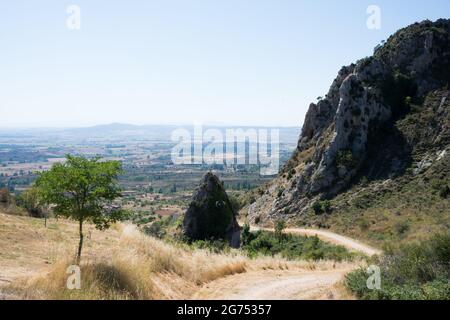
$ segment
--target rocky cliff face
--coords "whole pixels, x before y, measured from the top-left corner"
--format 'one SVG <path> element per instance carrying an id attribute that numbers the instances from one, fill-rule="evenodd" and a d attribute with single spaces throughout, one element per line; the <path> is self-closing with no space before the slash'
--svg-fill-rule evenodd
<path id="1" fill-rule="evenodd" d="M 217 176 L 208 171 L 202 179 L 194 193 L 192 201 L 184 217 L 183 226 L 183 232 L 190 240 L 227 239 L 231 247 L 238 248 L 240 245 L 240 228 L 236 219 L 236 214 L 228 197 L 222 183 Z"/>
<path id="2" fill-rule="evenodd" d="M 363 177 L 371 182 L 403 175 L 409 167 L 420 167 L 438 158 L 437 154 L 444 154 L 449 151 L 449 128 L 448 85 L 450 78 L 450 20 L 441 19 L 435 22 L 426 21 L 412 25 L 397 32 L 382 45 L 375 49 L 374 55 L 341 69 L 325 97 L 316 103 L 311 104 L 305 118 L 297 149 L 276 180 L 269 185 L 264 195 L 249 207 L 248 214 L 251 219 L 265 220 L 282 217 L 291 218 L 306 214 L 318 200 L 332 199 L 349 188 Z M 433 125 L 429 128 L 416 128 L 420 131 L 427 131 L 428 150 L 422 152 L 419 159 L 413 159 L 421 141 L 411 141 L 410 132 L 402 132 L 397 125 L 412 114 L 429 109 L 433 110 Z M 426 105 L 427 100 L 439 100 L 439 105 Z"/>

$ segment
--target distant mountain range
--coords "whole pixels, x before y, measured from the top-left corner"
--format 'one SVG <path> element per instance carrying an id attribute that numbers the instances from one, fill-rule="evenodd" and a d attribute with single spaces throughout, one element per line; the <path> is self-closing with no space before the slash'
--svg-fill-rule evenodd
<path id="1" fill-rule="evenodd" d="M 30 135 L 34 136 L 38 134 L 43 137 L 55 136 L 60 137 L 89 138 L 104 137 L 123 137 L 144 138 L 147 140 L 156 140 L 161 141 L 170 140 L 172 132 L 177 129 L 183 128 L 193 133 L 194 125 L 137 125 L 122 123 L 112 123 L 110 124 L 98 125 L 87 127 L 65 128 L 12 128 L 10 129 L 0 128 L 0 137 L 22 137 Z M 280 127 L 248 126 L 206 125 L 202 127 L 203 132 L 211 128 L 218 129 L 225 134 L 226 129 L 240 129 L 244 130 L 253 129 L 278 129 L 280 134 L 280 143 L 296 144 L 300 133 L 300 127 Z"/>

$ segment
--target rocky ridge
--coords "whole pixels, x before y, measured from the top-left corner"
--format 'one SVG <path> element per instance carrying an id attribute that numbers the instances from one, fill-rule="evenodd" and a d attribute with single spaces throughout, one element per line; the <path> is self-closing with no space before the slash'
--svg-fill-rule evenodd
<path id="1" fill-rule="evenodd" d="M 385 42 L 376 48 L 373 55 L 348 66 L 342 67 L 325 97 L 309 106 L 296 150 L 277 178 L 264 189 L 264 194 L 248 207 L 249 221 L 264 221 L 282 218 L 290 219 L 304 215 L 311 210 L 316 202 L 331 199 L 350 188 L 363 177 L 370 183 L 379 183 L 405 175 L 411 169 L 411 175 L 418 174 L 440 161 L 447 161 L 450 150 L 449 106 L 448 85 L 450 78 L 450 20 L 440 19 L 435 22 L 425 21 L 414 24 L 398 31 Z M 430 116 L 430 122 L 414 128 L 404 122 L 422 111 Z"/>

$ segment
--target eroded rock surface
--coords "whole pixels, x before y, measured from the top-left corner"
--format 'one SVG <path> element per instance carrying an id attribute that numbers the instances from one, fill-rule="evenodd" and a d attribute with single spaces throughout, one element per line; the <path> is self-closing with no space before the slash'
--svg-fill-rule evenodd
<path id="1" fill-rule="evenodd" d="M 194 240 L 224 239 L 228 240 L 230 246 L 236 248 L 240 246 L 240 228 L 236 219 L 236 213 L 227 195 L 222 183 L 217 176 L 208 171 L 202 179 L 194 193 L 193 198 L 185 215 L 183 225 L 183 232 L 189 239 Z"/>
<path id="2" fill-rule="evenodd" d="M 399 175 L 412 159 L 407 158 L 417 145 L 417 141 L 411 141 L 394 127 L 394 123 L 412 112 L 412 106 L 425 106 L 427 98 L 439 99 L 440 103 L 434 112 L 438 126 L 430 133 L 436 143 L 428 155 L 424 155 L 418 163 L 416 173 L 432 165 L 431 159 L 436 159 L 435 152 L 444 152 L 448 147 L 447 128 L 443 117 L 448 117 L 448 85 L 450 77 L 450 20 L 441 19 L 434 22 L 426 21 L 414 24 L 397 32 L 382 45 L 375 49 L 374 55 L 342 68 L 324 98 L 310 105 L 303 126 L 296 151 L 279 176 L 267 189 L 264 195 L 249 207 L 248 214 L 250 218 L 289 217 L 305 213 L 317 199 L 326 199 L 331 198 L 348 188 L 354 178 L 363 172 L 374 178 Z M 392 142 L 387 150 L 380 147 L 382 139 Z M 372 163 L 375 159 L 389 164 L 381 168 L 379 164 Z"/>

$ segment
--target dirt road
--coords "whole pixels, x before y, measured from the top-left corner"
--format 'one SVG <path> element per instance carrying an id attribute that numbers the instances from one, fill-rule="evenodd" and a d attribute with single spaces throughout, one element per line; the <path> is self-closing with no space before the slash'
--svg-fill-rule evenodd
<path id="1" fill-rule="evenodd" d="M 251 260 L 245 273 L 227 276 L 207 283 L 196 291 L 192 298 L 197 299 L 340 299 L 352 298 L 343 289 L 341 284 L 346 273 L 359 266 L 355 263 L 338 264 L 332 261 L 320 263 L 306 263 L 299 266 L 285 264 L 281 267 L 266 266 L 254 268 Z M 46 229 L 40 219 L 0 214 L 0 300 L 16 298 L 1 292 L 1 287 L 6 286 L 17 279 L 30 276 L 48 268 L 61 256 L 68 256 L 77 243 L 77 230 L 72 222 L 63 220 L 58 222 L 50 221 Z M 85 254 L 87 259 L 104 255 L 104 261 L 110 259 L 108 252 L 112 245 L 120 240 L 120 231 L 113 228 L 102 232 L 92 229 L 92 236 L 93 240 L 86 243 Z M 381 252 L 352 239 L 328 231 L 292 228 L 285 231 L 294 233 L 310 235 L 316 235 L 323 240 L 342 245 L 352 250 L 356 250 L 371 255 Z"/>
<path id="2" fill-rule="evenodd" d="M 312 236 L 317 235 L 321 240 L 346 247 L 348 250 L 358 251 L 370 256 L 377 254 L 381 254 L 381 250 L 377 249 L 345 236 L 338 234 L 332 232 L 327 230 L 312 229 L 296 228 L 286 228 L 284 232 L 303 235 Z M 251 229 L 253 231 L 259 230 L 274 231 L 270 228 L 263 228 L 252 226 Z"/>
<path id="3" fill-rule="evenodd" d="M 261 271 L 229 276 L 207 284 L 193 296 L 193 299 L 255 300 L 300 299 L 349 299 L 353 298 L 343 287 L 342 283 L 346 273 L 360 266 L 356 263 L 345 268 L 320 271 Z M 358 251 L 368 255 L 380 254 L 381 251 L 355 240 L 329 231 L 322 230 L 295 228 L 288 228 L 285 232 L 312 236 L 316 235 L 324 241 L 343 246 L 351 250 Z M 251 230 L 265 230 L 272 231 L 272 229 L 266 228 L 252 227 Z"/>
<path id="4" fill-rule="evenodd" d="M 191 298 L 195 299 L 240 300 L 278 300 L 282 299 L 297 300 L 332 299 L 348 299 L 352 297 L 344 291 L 340 284 L 344 277 L 352 268 L 348 269 L 321 271 L 262 271 L 246 273 L 227 277 L 210 283 L 205 286 Z"/>

